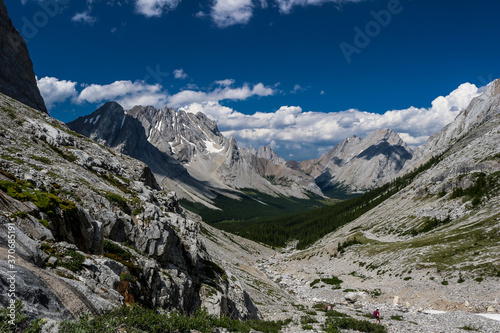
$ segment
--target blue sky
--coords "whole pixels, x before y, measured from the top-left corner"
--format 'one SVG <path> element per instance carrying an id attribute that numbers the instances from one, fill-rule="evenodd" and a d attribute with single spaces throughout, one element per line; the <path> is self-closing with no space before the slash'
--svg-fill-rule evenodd
<path id="1" fill-rule="evenodd" d="M 6 5 L 15 25 L 27 41 L 41 90 L 52 116 L 65 122 L 92 112 L 107 100 L 116 100 L 126 108 L 139 104 L 180 107 L 192 112 L 202 111 L 218 122 L 220 130 L 227 136 L 234 135 L 242 146 L 270 145 L 285 159 L 315 158 L 346 137 L 353 135 L 365 136 L 370 130 L 389 127 L 396 131 L 410 144 L 416 146 L 453 119 L 486 84 L 500 76 L 499 58 L 500 50 L 500 2 L 493 0 L 466 1 L 458 0 L 219 0 L 210 1 L 177 0 L 5 0 Z"/>

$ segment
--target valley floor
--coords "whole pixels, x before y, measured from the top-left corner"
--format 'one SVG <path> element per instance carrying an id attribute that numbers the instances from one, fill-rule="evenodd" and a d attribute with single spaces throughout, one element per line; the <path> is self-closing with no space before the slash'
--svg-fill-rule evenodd
<path id="1" fill-rule="evenodd" d="M 382 321 L 388 332 L 465 332 L 469 331 L 488 332 L 500 332 L 500 315 L 494 315 L 500 312 L 500 292 L 496 281 L 485 280 L 480 283 L 472 281 L 445 286 L 438 282 L 429 281 L 429 277 L 425 271 L 413 272 L 412 279 L 407 281 L 373 273 L 369 276 L 363 276 L 367 271 L 360 269 L 358 263 L 361 259 L 355 255 L 345 255 L 341 258 L 335 258 L 326 252 L 318 253 L 313 250 L 299 251 L 288 249 L 277 251 L 207 226 L 204 231 L 206 249 L 230 275 L 236 276 L 247 291 L 258 308 L 263 319 L 270 320 L 294 320 L 283 332 L 323 332 L 322 324 L 326 321 L 324 304 L 333 305 L 333 309 L 358 319 L 373 322 L 372 314 L 376 307 L 380 309 Z M 335 274 L 342 282 L 339 288 L 322 281 L 314 282 L 318 277 L 331 278 Z M 488 299 L 477 299 L 477 295 L 489 295 Z M 316 260 L 307 260 L 314 255 Z M 480 312 L 488 313 L 483 316 Z"/>

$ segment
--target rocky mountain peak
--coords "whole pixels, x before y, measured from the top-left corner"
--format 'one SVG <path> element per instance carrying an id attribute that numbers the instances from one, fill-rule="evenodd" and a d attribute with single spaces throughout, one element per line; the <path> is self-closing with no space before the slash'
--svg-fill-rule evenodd
<path id="1" fill-rule="evenodd" d="M 273 149 L 269 146 L 262 146 L 257 150 L 256 155 L 257 157 L 267 159 L 278 165 L 285 165 L 286 161 L 282 158 L 277 155 Z"/>
<path id="2" fill-rule="evenodd" d="M 42 112 L 48 113 L 43 99 L 37 86 L 35 75 L 33 69 L 33 64 L 30 58 L 26 43 L 12 23 L 3 0 L 0 0 L 0 92 Z"/>
<path id="3" fill-rule="evenodd" d="M 430 136 L 427 142 L 421 146 L 417 148 L 414 158 L 406 169 L 426 160 L 431 156 L 440 154 L 448 149 L 452 145 L 458 141 L 468 133 L 479 126 L 489 121 L 500 113 L 500 78 L 489 84 L 485 92 L 472 100 L 468 107 L 460 112 L 453 122 L 446 126 L 439 132 Z"/>
<path id="4" fill-rule="evenodd" d="M 301 169 L 315 178 L 318 185 L 325 191 L 341 187 L 348 192 L 362 191 L 382 184 L 395 178 L 406 162 L 412 158 L 414 152 L 395 132 L 389 129 L 380 129 L 369 133 L 364 139 L 355 136 L 345 139 L 318 159 L 300 162 Z"/>

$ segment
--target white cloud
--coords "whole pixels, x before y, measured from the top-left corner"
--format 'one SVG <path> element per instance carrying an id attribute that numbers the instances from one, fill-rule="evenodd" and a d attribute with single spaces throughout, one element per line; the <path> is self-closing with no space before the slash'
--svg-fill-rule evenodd
<path id="1" fill-rule="evenodd" d="M 253 85 L 245 84 L 239 87 L 234 87 L 235 80 L 229 79 L 215 81 L 213 90 L 203 91 L 195 88 L 170 95 L 158 84 L 151 85 L 143 81 L 117 81 L 107 85 L 91 84 L 81 84 L 52 77 L 45 77 L 37 80 L 39 88 L 48 108 L 51 109 L 55 104 L 70 100 L 76 104 L 88 103 L 95 104 L 115 99 L 127 110 L 136 105 L 152 105 L 159 108 L 167 105 L 193 113 L 202 112 L 216 121 L 223 134 L 227 136 L 234 135 L 242 147 L 249 145 L 256 147 L 273 144 L 281 156 L 293 156 L 297 159 L 316 157 L 344 139 L 353 135 L 364 136 L 376 129 L 389 128 L 397 132 L 408 144 L 416 146 L 425 142 L 429 135 L 436 133 L 453 120 L 461 110 L 467 107 L 471 100 L 485 89 L 467 83 L 463 84 L 446 96 L 440 96 L 433 100 L 429 108 L 410 107 L 406 109 L 388 111 L 382 114 L 373 113 L 352 109 L 336 112 L 305 111 L 299 106 L 283 106 L 273 112 L 257 112 L 253 114 L 244 114 L 219 103 L 224 100 L 244 100 L 254 96 L 270 96 L 278 91 L 261 83 Z"/>
<path id="2" fill-rule="evenodd" d="M 177 69 L 173 71 L 174 77 L 177 79 L 184 79 L 188 77 L 188 76 L 184 71 L 182 68 L 181 69 Z"/>
<path id="3" fill-rule="evenodd" d="M 86 11 L 79 13 L 75 13 L 71 20 L 75 22 L 78 22 L 87 24 L 91 25 L 95 23 L 97 21 L 97 17 L 92 16 L 90 15 L 90 11 Z"/>
<path id="4" fill-rule="evenodd" d="M 290 13 L 293 7 L 300 6 L 304 7 L 311 5 L 321 5 L 325 3 L 333 3 L 339 5 L 350 2 L 354 3 L 363 1 L 365 0 L 275 0 L 279 8 L 280 12 L 286 14 Z"/>
<path id="5" fill-rule="evenodd" d="M 163 91 L 161 85 L 157 84 L 153 85 L 148 84 L 143 81 L 137 81 L 133 82 L 128 80 L 124 81 L 116 81 L 107 85 L 92 84 L 84 88 L 79 95 L 77 99 L 78 104 L 86 102 L 93 103 L 98 103 L 104 101 L 114 100 L 120 104 L 126 109 L 131 108 L 136 105 L 152 105 L 157 107 L 161 107 L 165 106 L 168 94 Z"/>
<path id="6" fill-rule="evenodd" d="M 221 81 L 215 81 L 220 86 L 208 92 L 189 90 L 185 90 L 173 95 L 168 98 L 168 105 L 175 108 L 186 106 L 193 103 L 216 102 L 223 100 L 244 100 L 252 96 L 269 96 L 274 94 L 275 92 L 272 88 L 265 86 L 260 82 L 252 87 L 245 83 L 242 87 L 236 88 L 232 88 L 228 86 L 235 81 L 227 80 L 223 80 Z"/>
<path id="7" fill-rule="evenodd" d="M 235 83 L 235 80 L 233 79 L 226 79 L 224 80 L 220 80 L 213 82 L 216 84 L 222 86 L 229 86 Z"/>
<path id="8" fill-rule="evenodd" d="M 293 90 L 290 91 L 290 93 L 294 94 L 300 91 L 302 91 L 307 90 L 298 84 L 295 84 Z"/>
<path id="9" fill-rule="evenodd" d="M 211 18 L 218 27 L 223 28 L 238 24 L 244 24 L 248 23 L 253 13 L 253 8 L 252 0 L 214 0 L 210 13 Z"/>
<path id="10" fill-rule="evenodd" d="M 164 12 L 172 11 L 177 7 L 181 0 L 135 0 L 136 7 L 136 11 L 141 14 L 147 17 L 161 17 Z"/>
<path id="11" fill-rule="evenodd" d="M 84 11 L 80 13 L 75 13 L 71 20 L 75 22 L 78 22 L 86 24 L 92 25 L 97 21 L 97 17 L 91 15 L 93 4 L 95 0 L 87 0 L 86 3 L 87 10 Z"/>
<path id="12" fill-rule="evenodd" d="M 54 104 L 63 102 L 70 98 L 77 96 L 77 92 L 75 88 L 77 82 L 75 82 L 64 80 L 59 80 L 54 77 L 44 77 L 40 79 L 37 79 L 37 83 L 38 87 L 48 109 L 51 109 L 54 105 Z"/>
<path id="13" fill-rule="evenodd" d="M 462 85 L 447 96 L 442 96 L 435 99 L 430 108 L 419 108 L 411 107 L 406 109 L 388 111 L 383 114 L 365 112 L 354 109 L 330 113 L 309 111 L 305 112 L 298 106 L 283 106 L 275 112 L 269 113 L 257 112 L 251 115 L 247 115 L 219 104 L 217 99 L 201 101 L 201 99 L 184 107 L 186 111 L 194 113 L 203 112 L 213 119 L 217 121 L 219 129 L 227 136 L 233 135 L 242 146 L 250 145 L 256 147 L 272 143 L 279 147 L 278 151 L 283 156 L 294 155 L 297 159 L 314 157 L 310 153 L 316 151 L 318 156 L 342 140 L 353 135 L 357 135 L 363 137 L 373 130 L 384 128 L 389 128 L 399 133 L 408 144 L 415 146 L 424 143 L 430 135 L 437 132 L 454 119 L 462 109 L 466 108 L 472 98 L 478 95 L 481 91 L 474 85 L 467 83 Z"/>

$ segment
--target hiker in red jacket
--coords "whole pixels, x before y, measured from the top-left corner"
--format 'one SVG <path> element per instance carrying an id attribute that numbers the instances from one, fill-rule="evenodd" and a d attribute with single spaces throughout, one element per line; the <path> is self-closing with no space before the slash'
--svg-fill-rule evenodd
<path id="1" fill-rule="evenodd" d="M 380 318 L 379 309 L 376 309 L 373 314 L 373 315 L 375 319 L 375 323 L 380 323 Z"/>

